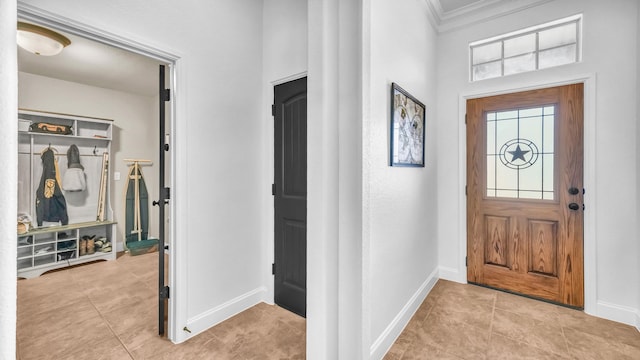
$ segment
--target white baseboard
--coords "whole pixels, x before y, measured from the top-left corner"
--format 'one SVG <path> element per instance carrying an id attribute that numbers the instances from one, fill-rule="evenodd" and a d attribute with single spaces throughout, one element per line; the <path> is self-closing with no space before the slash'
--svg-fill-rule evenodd
<path id="1" fill-rule="evenodd" d="M 440 266 L 439 269 L 439 278 L 442 279 L 460 283 L 464 283 L 463 284 L 467 283 L 466 278 L 466 274 L 462 274 L 458 269 Z"/>
<path id="2" fill-rule="evenodd" d="M 638 331 L 640 331 L 640 310 L 639 310 L 637 311 L 636 312 L 636 324 L 635 326 Z"/>
<path id="3" fill-rule="evenodd" d="M 386 328 L 370 347 L 370 359 L 375 360 L 382 359 L 402 332 L 406 326 L 435 284 L 438 279 L 438 268 L 436 268 L 428 277 Z"/>
<path id="4" fill-rule="evenodd" d="M 233 316 L 263 301 L 267 291 L 266 287 L 260 287 L 253 290 L 228 301 L 218 306 L 193 317 L 187 320 L 187 328 L 190 330 L 188 338 L 192 337 Z"/>
<path id="5" fill-rule="evenodd" d="M 610 303 L 602 301 L 597 301 L 597 312 L 596 316 L 610 320 L 622 323 L 640 328 L 640 315 L 638 314 L 638 310 L 633 308 Z"/>

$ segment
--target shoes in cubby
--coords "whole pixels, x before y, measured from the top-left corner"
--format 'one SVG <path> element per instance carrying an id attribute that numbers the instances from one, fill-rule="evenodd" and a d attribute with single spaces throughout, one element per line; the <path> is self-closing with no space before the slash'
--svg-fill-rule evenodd
<path id="1" fill-rule="evenodd" d="M 103 252 L 110 252 L 112 248 L 111 247 L 111 242 L 105 237 L 99 237 L 95 242 L 96 251 Z"/>
<path id="2" fill-rule="evenodd" d="M 87 255 L 91 255 L 95 253 L 95 235 L 88 237 L 87 242 Z"/>
<path id="3" fill-rule="evenodd" d="M 86 236 L 84 236 L 80 239 L 80 243 L 79 256 L 83 256 L 87 254 L 87 241 Z"/>

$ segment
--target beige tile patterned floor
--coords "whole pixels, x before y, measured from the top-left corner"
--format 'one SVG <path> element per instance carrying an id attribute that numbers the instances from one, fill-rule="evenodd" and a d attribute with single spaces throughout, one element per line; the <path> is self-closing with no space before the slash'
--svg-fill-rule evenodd
<path id="1" fill-rule="evenodd" d="M 177 346 L 157 335 L 157 253 L 138 256 L 121 255 L 116 261 L 104 261 L 66 269 L 45 274 L 37 278 L 18 281 L 18 291 L 17 358 L 21 360 L 42 359 L 219 359 L 303 359 L 305 352 L 305 319 L 275 306 L 260 304 Z"/>
<path id="2" fill-rule="evenodd" d="M 18 358 L 22 360 L 45 359 L 305 359 L 305 320 L 276 306 L 260 304 L 177 346 L 157 335 L 157 304 L 156 295 L 157 253 L 132 257 L 123 254 L 117 261 L 100 262 L 49 273 L 34 279 L 18 281 Z M 640 359 L 640 334 L 635 328 L 586 315 L 582 312 L 489 289 L 439 280 L 387 355 L 385 360 L 434 359 L 593 359 L 603 360 Z"/>
<path id="3" fill-rule="evenodd" d="M 464 285 L 443 280 L 439 280 L 386 356 L 384 360 L 435 359 L 583 359 L 606 360 L 629 359 L 640 359 L 640 332 L 633 327 L 590 316 L 580 311 L 472 285 Z"/>

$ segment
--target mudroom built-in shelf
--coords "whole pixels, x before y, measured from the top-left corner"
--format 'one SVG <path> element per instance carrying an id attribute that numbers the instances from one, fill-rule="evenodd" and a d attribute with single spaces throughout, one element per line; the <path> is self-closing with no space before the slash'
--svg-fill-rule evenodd
<path id="1" fill-rule="evenodd" d="M 27 232 L 17 234 L 17 276 L 24 278 L 36 277 L 47 271 L 96 260 L 112 260 L 116 258 L 116 230 L 111 207 L 109 201 L 109 164 L 112 136 L 112 120 L 31 110 L 19 109 L 18 117 L 18 214 L 26 214 L 33 220 Z M 49 149 L 54 152 L 60 179 L 68 169 L 67 152 L 73 144 L 77 147 L 86 185 L 83 190 L 69 191 L 61 190 L 65 200 L 68 219 L 68 224 L 42 222 L 38 227 L 36 209 L 36 192 L 40 184 L 43 171 L 42 153 Z M 86 239 L 91 239 L 93 247 L 88 250 Z M 103 166 L 107 163 L 106 172 Z"/>

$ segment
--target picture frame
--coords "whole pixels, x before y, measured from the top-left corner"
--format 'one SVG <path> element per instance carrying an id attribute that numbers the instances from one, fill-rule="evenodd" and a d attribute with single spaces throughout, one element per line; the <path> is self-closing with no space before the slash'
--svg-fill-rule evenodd
<path id="1" fill-rule="evenodd" d="M 411 95 L 396 83 L 391 83 L 390 111 L 390 166 L 407 167 L 424 167 L 425 163 L 424 159 L 425 153 L 425 129 L 426 125 L 425 108 L 424 104 Z"/>

